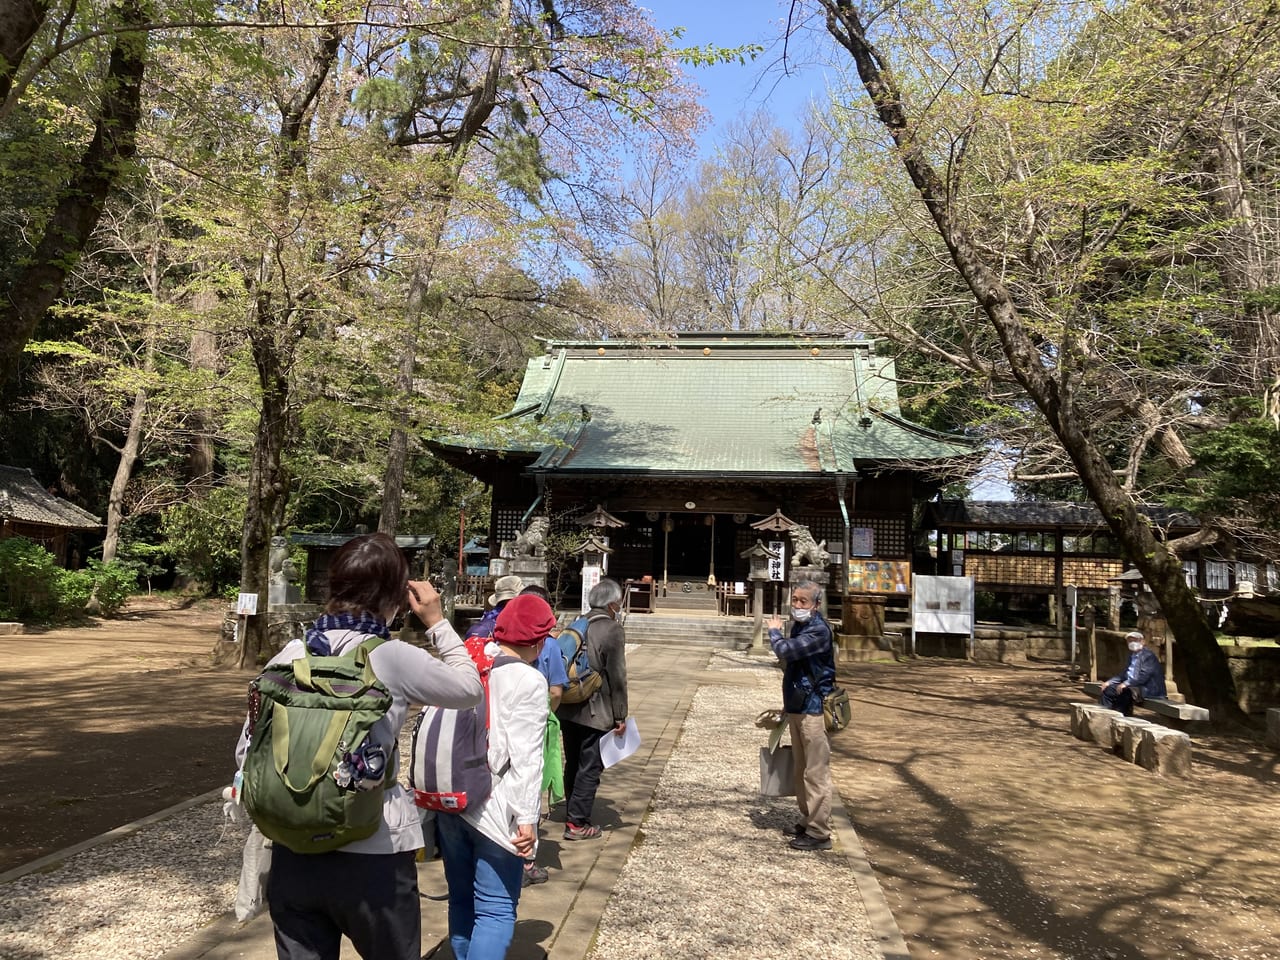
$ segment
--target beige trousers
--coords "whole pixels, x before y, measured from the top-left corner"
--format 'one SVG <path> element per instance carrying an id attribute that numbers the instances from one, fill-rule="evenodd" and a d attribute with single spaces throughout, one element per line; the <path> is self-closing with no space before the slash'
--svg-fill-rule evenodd
<path id="1" fill-rule="evenodd" d="M 830 821 L 833 794 L 830 767 L 830 743 L 822 714 L 786 714 L 795 762 L 795 790 L 802 822 L 806 831 L 810 836 L 823 840 L 831 837 Z"/>

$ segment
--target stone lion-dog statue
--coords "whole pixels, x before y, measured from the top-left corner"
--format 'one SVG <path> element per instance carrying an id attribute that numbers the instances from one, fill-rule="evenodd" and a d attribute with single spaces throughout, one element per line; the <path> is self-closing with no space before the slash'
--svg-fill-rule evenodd
<path id="1" fill-rule="evenodd" d="M 803 525 L 796 525 L 790 532 L 793 548 L 792 567 L 807 566 L 813 566 L 824 567 L 828 564 L 830 556 L 825 548 L 826 544 L 825 540 L 820 543 L 815 541 L 807 526 Z"/>
<path id="2" fill-rule="evenodd" d="M 525 531 L 518 533 L 513 545 L 513 551 L 516 556 L 523 557 L 541 556 L 544 551 L 545 539 L 549 532 L 550 523 L 548 518 L 540 516 L 531 519 Z"/>

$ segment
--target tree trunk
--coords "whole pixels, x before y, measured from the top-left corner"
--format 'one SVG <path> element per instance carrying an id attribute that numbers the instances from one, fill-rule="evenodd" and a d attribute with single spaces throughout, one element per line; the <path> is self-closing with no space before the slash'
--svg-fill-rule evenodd
<path id="1" fill-rule="evenodd" d="M 0 293 L 0 382 L 7 380 L 15 373 L 23 349 L 39 322 L 61 294 L 67 274 L 79 256 L 99 220 L 106 197 L 128 161 L 135 156 L 147 38 L 145 31 L 136 30 L 117 33 L 104 83 L 101 110 L 96 123 L 94 136 L 79 163 L 75 174 L 63 190 L 40 241 L 21 272 Z M 124 27 L 142 25 L 147 21 L 139 0 L 122 0 L 115 8 Z"/>
<path id="2" fill-rule="evenodd" d="M 280 319 L 272 312 L 268 296 L 259 297 L 259 326 L 251 335 L 251 346 L 262 392 L 260 413 L 253 448 L 248 481 L 248 492 L 241 548 L 241 591 L 258 595 L 258 614 L 247 619 L 240 646 L 239 667 L 255 668 L 267 648 L 267 622 L 268 572 L 271 540 L 278 529 L 287 501 L 288 483 L 283 464 L 283 455 L 289 432 L 289 388 L 287 366 L 281 355 L 274 328 Z"/>
<path id="3" fill-rule="evenodd" d="M 118 549 L 120 530 L 124 517 L 124 496 L 139 456 L 146 417 L 148 396 L 145 390 L 139 389 L 135 394 L 128 428 L 109 494 L 108 507 L 102 558 L 104 563 L 114 559 Z"/>
<path id="4" fill-rule="evenodd" d="M 24 59 L 31 43 L 46 18 L 49 5 L 45 0 L 0 0 L 0 104 L 8 98 L 14 78 Z"/>
<path id="5" fill-rule="evenodd" d="M 1088 437 L 1087 427 L 1074 408 L 1066 375 L 1059 382 L 1046 368 L 1037 346 L 1025 327 L 1010 292 L 976 248 L 965 226 L 955 218 L 948 189 L 919 144 L 891 70 L 868 39 L 861 17 L 851 0 L 821 0 L 830 34 L 849 53 L 880 120 L 897 145 L 899 159 L 919 193 L 956 268 L 969 287 L 999 339 L 1013 375 L 1034 402 L 1073 463 L 1088 493 L 1101 511 L 1107 525 L 1141 573 L 1161 607 L 1185 659 L 1195 701 L 1221 719 L 1243 723 L 1248 721 L 1237 700 L 1227 660 L 1182 573 L 1181 562 L 1154 535 L 1131 496 L 1120 487 L 1106 458 Z"/>

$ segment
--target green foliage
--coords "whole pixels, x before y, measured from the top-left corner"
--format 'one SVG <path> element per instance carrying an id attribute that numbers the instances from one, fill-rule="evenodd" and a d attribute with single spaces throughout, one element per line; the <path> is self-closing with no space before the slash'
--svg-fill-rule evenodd
<path id="1" fill-rule="evenodd" d="M 128 599 L 136 590 L 139 574 L 137 565 L 127 561 L 113 560 L 105 563 L 95 559 L 90 559 L 87 564 L 101 616 L 110 617 L 118 613 Z"/>
<path id="2" fill-rule="evenodd" d="M 1244 415 L 1195 439 L 1191 445 L 1200 476 L 1186 479 L 1184 489 L 1170 497 L 1170 503 L 1196 514 L 1228 518 L 1255 516 L 1260 527 L 1274 531 L 1280 529 L 1280 433 L 1273 422 L 1258 415 L 1260 405 L 1255 401 L 1241 401 L 1238 408 Z"/>
<path id="3" fill-rule="evenodd" d="M 11 537 L 0 541 L 0 619 L 34 623 L 48 623 L 68 620 L 82 614 L 94 587 L 94 573 L 90 570 L 69 571 L 60 567 L 54 555 L 43 547 L 23 537 Z"/>
<path id="4" fill-rule="evenodd" d="M 217 488 L 204 497 L 172 506 L 162 514 L 160 527 L 166 553 L 173 558 L 179 571 L 197 580 L 212 595 L 220 595 L 225 588 L 238 585 L 240 570 L 240 539 L 244 521 L 245 496 L 243 491 L 226 486 Z"/>

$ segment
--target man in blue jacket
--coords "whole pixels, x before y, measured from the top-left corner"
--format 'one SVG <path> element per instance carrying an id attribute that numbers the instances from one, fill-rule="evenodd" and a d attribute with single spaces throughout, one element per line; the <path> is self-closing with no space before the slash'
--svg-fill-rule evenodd
<path id="1" fill-rule="evenodd" d="M 1124 716 L 1132 716 L 1135 703 L 1150 697 L 1164 697 L 1166 693 L 1163 667 L 1155 654 L 1146 644 L 1144 633 L 1135 630 L 1125 635 L 1130 657 L 1125 671 L 1107 681 L 1103 688 L 1100 703 L 1103 707 L 1119 710 Z"/>
<path id="2" fill-rule="evenodd" d="M 833 792 L 830 768 L 830 744 L 824 723 L 822 701 L 832 690 L 835 682 L 835 664 L 831 628 L 820 612 L 822 605 L 822 586 L 806 579 L 795 584 L 791 598 L 792 625 L 788 637 L 782 634 L 783 621 L 775 616 L 768 621 L 770 646 L 784 665 L 783 686 L 783 706 L 796 763 L 796 793 L 801 819 L 783 832 L 790 837 L 790 846 L 799 850 L 826 850 L 832 847 L 830 822 Z"/>

